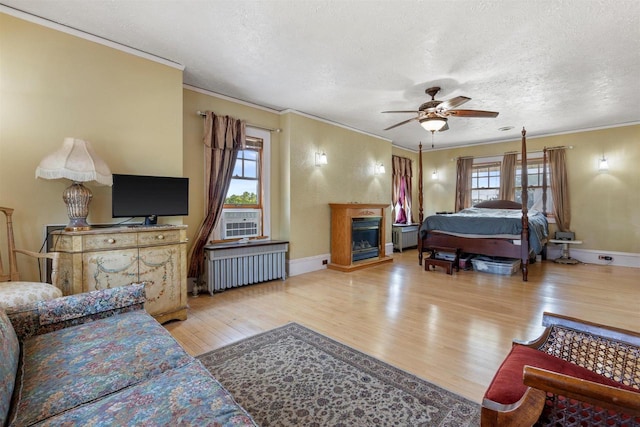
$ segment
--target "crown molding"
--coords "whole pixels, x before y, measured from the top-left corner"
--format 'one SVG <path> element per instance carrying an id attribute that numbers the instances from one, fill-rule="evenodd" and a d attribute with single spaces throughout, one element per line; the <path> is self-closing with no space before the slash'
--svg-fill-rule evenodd
<path id="1" fill-rule="evenodd" d="M 115 42 L 50 20 L 40 17 L 0 4 L 0 12 L 26 21 L 87 40 L 93 42 L 142 58 L 156 62 L 179 70 L 184 72 L 185 66 L 179 63 Z"/>
<path id="2" fill-rule="evenodd" d="M 556 136 L 575 134 L 603 130 L 639 125 L 640 125 L 640 122 L 635 121 L 633 122 L 619 123 L 619 124 L 596 127 L 578 129 L 558 132 L 545 134 L 535 134 L 537 135 L 530 134 L 527 129 L 526 141 Z M 431 151 L 437 151 L 448 150 L 494 144 L 510 142 L 517 142 L 521 141 L 521 137 L 513 137 L 511 138 L 507 138 L 461 145 L 454 145 L 431 148 L 425 150 L 423 146 L 422 154 Z M 393 144 L 396 147 L 411 151 L 409 148 Z"/>
<path id="3" fill-rule="evenodd" d="M 276 114 L 280 114 L 280 111 L 270 108 L 232 97 L 194 86 L 186 84 L 183 84 L 183 88 L 189 90 L 203 94 L 209 96 L 221 99 L 243 105 L 257 109 Z"/>
<path id="4" fill-rule="evenodd" d="M 294 114 L 325 123 L 361 134 L 381 140 L 392 143 L 392 139 L 385 138 L 362 130 L 338 123 L 333 121 L 309 114 L 295 110 L 291 109 L 285 109 L 280 112 L 281 115 L 288 114 Z"/>

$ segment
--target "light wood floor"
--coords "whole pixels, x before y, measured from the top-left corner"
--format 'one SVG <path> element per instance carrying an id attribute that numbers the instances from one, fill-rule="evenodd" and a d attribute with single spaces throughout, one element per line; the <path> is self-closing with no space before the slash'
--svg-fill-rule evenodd
<path id="1" fill-rule="evenodd" d="M 479 403 L 494 373 L 509 350 L 512 339 L 533 339 L 542 332 L 541 315 L 546 310 L 627 329 L 640 330 L 640 269 L 591 265 L 559 265 L 549 261 L 530 265 L 529 282 L 522 282 L 520 273 L 510 277 L 466 271 L 447 275 L 441 270 L 426 272 L 417 264 L 417 250 L 394 254 L 394 262 L 351 273 L 323 270 L 276 281 L 229 290 L 212 296 L 205 294 L 189 298 L 188 320 L 180 322 L 171 322 L 165 325 L 175 338 L 194 356 L 290 322 L 296 322 Z"/>

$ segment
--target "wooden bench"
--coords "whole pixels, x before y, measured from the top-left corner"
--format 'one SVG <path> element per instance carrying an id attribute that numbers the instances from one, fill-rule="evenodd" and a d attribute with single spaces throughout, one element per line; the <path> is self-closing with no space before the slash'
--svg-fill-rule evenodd
<path id="1" fill-rule="evenodd" d="M 542 324 L 547 328 L 540 337 L 530 342 L 515 342 L 510 353 L 503 362 L 487 390 L 482 403 L 481 422 L 482 426 L 576 425 L 611 425 L 640 426 L 640 333 L 597 324 L 559 315 L 544 312 Z"/>
<path id="2" fill-rule="evenodd" d="M 425 271 L 429 271 L 431 266 L 437 267 L 441 267 L 445 268 L 447 274 L 452 275 L 453 267 L 459 272 L 459 263 L 460 249 L 456 248 L 444 247 L 434 247 L 427 248 L 430 253 L 429 258 L 425 259 Z M 454 259 L 450 260 L 440 259 L 436 258 L 438 253 L 445 253 L 454 254 Z"/>

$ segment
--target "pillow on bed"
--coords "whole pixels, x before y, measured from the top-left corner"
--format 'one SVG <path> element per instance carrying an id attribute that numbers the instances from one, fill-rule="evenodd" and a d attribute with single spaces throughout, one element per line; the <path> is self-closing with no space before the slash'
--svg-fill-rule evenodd
<path id="1" fill-rule="evenodd" d="M 478 208 L 501 209 L 514 209 L 521 210 L 523 206 L 519 203 L 507 200 L 491 200 L 485 201 L 474 205 L 474 207 Z"/>

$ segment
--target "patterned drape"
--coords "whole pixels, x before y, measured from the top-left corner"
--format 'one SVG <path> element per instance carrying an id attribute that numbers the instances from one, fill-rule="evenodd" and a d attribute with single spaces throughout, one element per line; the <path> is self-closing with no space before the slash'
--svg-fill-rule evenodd
<path id="1" fill-rule="evenodd" d="M 207 112 L 204 122 L 205 168 L 205 186 L 206 196 L 205 205 L 206 211 L 205 216 L 196 234 L 195 240 L 189 255 L 189 266 L 188 277 L 200 277 L 204 271 L 204 248 L 213 229 L 221 216 L 225 198 L 228 190 L 238 152 L 244 148 L 246 122 L 226 116 L 218 116 L 211 112 Z"/>
<path id="2" fill-rule="evenodd" d="M 392 158 L 392 172 L 393 176 L 392 195 L 392 205 L 395 211 L 394 223 L 413 223 L 412 212 L 412 163 L 411 159 L 393 155 Z"/>
<path id="3" fill-rule="evenodd" d="M 518 153 L 505 153 L 501 164 L 500 177 L 499 199 L 514 201 L 515 199 L 515 173 Z"/>
<path id="4" fill-rule="evenodd" d="M 566 165 L 566 150 L 562 148 L 549 150 L 549 159 L 553 205 L 553 209 L 557 226 L 560 231 L 570 231 L 571 211 L 569 201 L 569 192 Z"/>
<path id="5" fill-rule="evenodd" d="M 471 206 L 471 180 L 473 164 L 473 157 L 467 158 L 458 158 L 457 163 L 456 191 L 455 200 L 455 211 L 457 212 L 463 209 Z"/>

